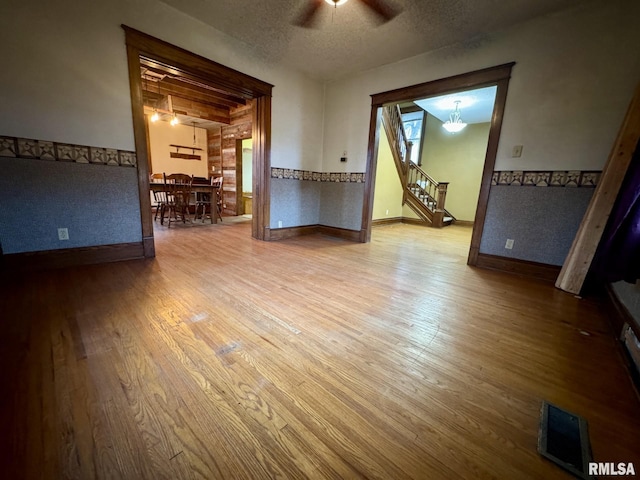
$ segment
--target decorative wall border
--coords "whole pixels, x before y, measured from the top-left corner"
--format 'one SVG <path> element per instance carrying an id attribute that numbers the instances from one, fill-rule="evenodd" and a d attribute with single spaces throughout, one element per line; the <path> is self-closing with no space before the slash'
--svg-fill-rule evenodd
<path id="1" fill-rule="evenodd" d="M 596 187 L 601 175 L 602 171 L 494 171 L 492 177 L 491 186 L 522 186 L 551 187 Z"/>
<path id="2" fill-rule="evenodd" d="M 89 164 L 131 167 L 135 167 L 137 162 L 135 152 L 107 148 L 95 147 L 39 140 L 6 136 L 0 136 L 0 157 L 21 158 Z"/>
<path id="3" fill-rule="evenodd" d="M 299 170 L 279 168 L 271 167 L 271 178 L 314 181 L 320 182 L 351 183 L 364 183 L 365 179 L 365 173 L 333 172 L 315 172 L 303 170 Z"/>

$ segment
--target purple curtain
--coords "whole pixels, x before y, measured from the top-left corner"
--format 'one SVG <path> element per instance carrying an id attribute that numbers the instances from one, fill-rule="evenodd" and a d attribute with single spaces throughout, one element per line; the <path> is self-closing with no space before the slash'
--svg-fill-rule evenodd
<path id="1" fill-rule="evenodd" d="M 592 263 L 591 272 L 599 281 L 612 282 L 623 280 L 634 284 L 640 277 L 640 142 L 634 154 L 625 177 Z"/>

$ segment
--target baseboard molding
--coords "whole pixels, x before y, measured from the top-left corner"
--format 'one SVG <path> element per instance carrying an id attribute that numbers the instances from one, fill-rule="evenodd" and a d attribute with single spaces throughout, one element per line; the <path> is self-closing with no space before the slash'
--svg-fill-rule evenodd
<path id="1" fill-rule="evenodd" d="M 321 225 L 315 224 L 317 225 L 312 225 L 271 229 L 268 230 L 268 241 L 276 241 L 306 235 L 317 234 L 317 233 L 336 237 L 357 242 L 362 242 L 361 238 L 362 234 L 361 230 L 351 230 Z"/>
<path id="2" fill-rule="evenodd" d="M 340 238 L 356 242 L 361 242 L 361 230 L 352 230 L 335 227 L 326 226 L 320 225 L 318 228 L 318 232 L 322 234 Z"/>
<path id="3" fill-rule="evenodd" d="M 407 224 L 425 226 L 430 226 L 430 223 L 424 220 L 415 218 L 405 217 L 392 217 L 388 218 L 376 219 L 371 222 L 372 227 L 399 223 L 403 223 Z M 474 223 L 473 221 L 458 220 L 454 220 L 452 224 L 460 226 L 466 226 L 473 227 Z"/>
<path id="4" fill-rule="evenodd" d="M 562 267 L 523 260 L 478 253 L 475 265 L 477 267 L 494 270 L 501 271 L 542 280 L 552 283 L 556 281 Z"/>
<path id="5" fill-rule="evenodd" d="M 474 221 L 458 220 L 454 220 L 452 224 L 460 226 L 466 226 L 473 227 L 474 223 Z"/>
<path id="6" fill-rule="evenodd" d="M 280 228 L 270 228 L 268 232 L 269 233 L 268 238 L 269 241 L 276 241 L 294 237 L 313 234 L 318 232 L 319 225 L 309 225 L 307 226 L 288 227 Z"/>
<path id="7" fill-rule="evenodd" d="M 10 271 L 33 271 L 112 262 L 144 258 L 144 251 L 143 242 L 127 243 L 75 248 L 11 254 L 3 254 L 2 269 Z"/>
<path id="8" fill-rule="evenodd" d="M 421 219 L 406 217 L 402 217 L 402 223 L 413 225 L 424 226 L 431 226 L 431 223 Z"/>
<path id="9" fill-rule="evenodd" d="M 391 218 L 386 218 L 376 219 L 371 222 L 372 227 L 376 226 L 380 226 L 399 223 L 402 223 L 403 219 L 403 217 L 393 217 Z"/>

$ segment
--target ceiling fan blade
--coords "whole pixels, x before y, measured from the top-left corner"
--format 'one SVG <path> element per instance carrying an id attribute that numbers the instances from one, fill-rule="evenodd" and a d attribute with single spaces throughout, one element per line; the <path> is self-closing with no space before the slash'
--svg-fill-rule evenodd
<path id="1" fill-rule="evenodd" d="M 315 23 L 317 10 L 322 6 L 323 0 L 307 0 L 308 4 L 296 19 L 293 23 L 298 26 L 306 28 L 311 28 Z"/>
<path id="2" fill-rule="evenodd" d="M 389 21 L 395 17 L 401 12 L 397 9 L 391 6 L 384 0 L 360 0 L 360 2 L 370 8 L 378 17 L 383 23 Z"/>

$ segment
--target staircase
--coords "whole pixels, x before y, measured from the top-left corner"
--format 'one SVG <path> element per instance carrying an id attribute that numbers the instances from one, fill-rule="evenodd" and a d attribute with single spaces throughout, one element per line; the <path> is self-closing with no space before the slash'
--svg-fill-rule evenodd
<path id="1" fill-rule="evenodd" d="M 382 115 L 383 123 L 389 142 L 396 167 L 404 189 L 403 204 L 407 204 L 420 218 L 432 226 L 439 228 L 449 225 L 456 220 L 445 208 L 445 204 L 448 182 L 437 182 L 418 166 L 410 160 L 411 156 L 412 143 L 407 140 L 402 122 L 399 106 L 395 105 L 383 108 Z"/>

